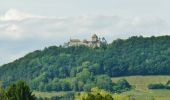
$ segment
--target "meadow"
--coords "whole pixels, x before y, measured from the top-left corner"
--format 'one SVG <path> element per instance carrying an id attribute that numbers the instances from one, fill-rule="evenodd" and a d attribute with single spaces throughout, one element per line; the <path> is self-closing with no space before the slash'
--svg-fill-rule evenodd
<path id="1" fill-rule="evenodd" d="M 169 79 L 170 81 L 170 76 L 164 76 L 161 75 L 157 76 L 134 76 L 118 77 L 114 77 L 112 78 L 113 82 L 115 82 L 119 80 L 120 79 L 124 79 L 128 80 L 128 81 L 132 86 L 133 84 L 133 89 L 130 91 L 119 94 L 113 94 L 113 95 L 115 99 L 116 100 L 129 100 L 129 99 L 130 98 L 130 100 L 166 100 L 170 100 L 170 90 L 150 90 L 146 87 L 150 84 L 153 83 L 163 83 L 165 84 Z M 41 97 L 46 98 L 44 97 L 49 98 L 55 96 L 61 96 L 65 95 L 65 92 L 40 92 L 34 91 L 35 96 Z M 130 97 L 128 98 L 126 97 Z"/>
<path id="2" fill-rule="evenodd" d="M 67 93 L 65 92 L 43 92 L 35 91 L 33 92 L 36 97 L 49 98 L 56 96 L 60 97 L 65 95 Z"/>
<path id="3" fill-rule="evenodd" d="M 170 80 L 170 76 L 164 76 L 160 75 L 158 76 L 132 76 L 120 77 L 116 77 L 112 78 L 112 81 L 115 82 L 118 80 L 122 79 L 126 79 L 129 83 L 135 87 L 135 90 L 143 91 L 147 91 L 148 90 L 147 86 L 150 84 L 155 83 L 161 83 L 166 84 L 167 81 Z"/>
<path id="4" fill-rule="evenodd" d="M 146 87 L 150 84 L 153 83 L 161 83 L 165 84 L 169 79 L 170 81 L 170 76 L 164 76 L 161 75 L 157 76 L 132 76 L 120 77 L 116 77 L 112 78 L 113 82 L 115 82 L 120 79 L 126 79 L 132 86 L 133 84 L 134 89 L 131 91 L 125 92 L 121 94 L 118 95 L 120 96 L 131 96 L 131 99 L 138 100 L 170 100 L 170 90 L 150 90 Z"/>

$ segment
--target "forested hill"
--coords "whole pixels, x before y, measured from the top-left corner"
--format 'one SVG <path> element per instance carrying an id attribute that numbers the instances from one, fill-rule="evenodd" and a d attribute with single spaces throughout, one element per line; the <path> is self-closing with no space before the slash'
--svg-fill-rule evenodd
<path id="1" fill-rule="evenodd" d="M 145 38 L 141 36 L 139 37 L 131 37 L 125 40 L 119 39 L 114 41 L 109 45 L 98 48 L 90 48 L 82 46 L 76 47 L 70 47 L 66 48 L 62 47 L 52 46 L 43 50 L 38 50 L 28 54 L 22 58 L 19 59 L 11 63 L 4 65 L 0 67 L 0 78 L 4 83 L 5 86 L 12 82 L 18 80 L 25 80 L 34 86 L 35 85 L 42 82 L 46 83 L 55 79 L 61 79 L 71 77 L 77 77 L 80 73 L 85 76 L 89 73 L 91 73 L 95 76 L 96 75 L 106 74 L 111 77 L 115 76 L 138 75 L 170 75 L 170 36 L 151 37 Z"/>

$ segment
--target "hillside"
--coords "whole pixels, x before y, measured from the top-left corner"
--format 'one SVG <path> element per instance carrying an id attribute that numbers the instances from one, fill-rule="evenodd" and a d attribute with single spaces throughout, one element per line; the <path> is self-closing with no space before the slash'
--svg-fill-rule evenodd
<path id="1" fill-rule="evenodd" d="M 38 50 L 28 54 L 25 56 L 11 63 L 4 65 L 0 67 L 0 80 L 3 81 L 3 85 L 6 86 L 12 82 L 14 82 L 17 80 L 26 80 L 30 85 L 32 89 L 44 91 L 51 91 L 55 90 L 57 91 L 72 90 L 72 83 L 78 84 L 78 87 L 73 87 L 80 91 L 86 88 L 91 87 L 98 83 L 102 78 L 110 81 L 109 77 L 133 75 L 170 75 L 170 36 L 161 36 L 159 37 L 150 37 L 146 38 L 142 37 L 131 37 L 125 40 L 119 39 L 114 41 L 109 45 L 98 48 L 90 48 L 82 46 L 78 47 L 69 47 L 67 48 L 54 46 L 47 48 L 43 50 Z M 85 87 L 82 89 L 78 88 L 82 86 Z M 85 84 L 88 83 L 94 83 L 95 84 Z M 55 87 L 59 85 L 61 87 Z M 104 74 L 106 76 L 101 76 Z M 104 88 L 110 87 L 109 86 Z"/>

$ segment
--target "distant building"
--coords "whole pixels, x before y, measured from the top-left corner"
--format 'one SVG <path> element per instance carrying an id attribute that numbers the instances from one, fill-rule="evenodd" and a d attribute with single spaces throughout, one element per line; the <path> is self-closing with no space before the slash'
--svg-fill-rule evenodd
<path id="1" fill-rule="evenodd" d="M 94 48 L 97 47 L 101 47 L 102 45 L 106 45 L 107 43 L 106 39 L 103 37 L 104 38 L 100 38 L 95 34 L 91 37 L 91 41 L 89 41 L 85 39 L 82 41 L 81 41 L 78 39 L 69 39 L 71 40 L 67 43 L 65 43 L 65 47 L 74 46 L 81 46 L 82 45 Z"/>

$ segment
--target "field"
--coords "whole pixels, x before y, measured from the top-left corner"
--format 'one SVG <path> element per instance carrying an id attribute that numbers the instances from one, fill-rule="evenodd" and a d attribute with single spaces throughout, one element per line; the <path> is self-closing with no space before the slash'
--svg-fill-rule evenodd
<path id="1" fill-rule="evenodd" d="M 133 84 L 134 89 L 131 91 L 125 92 L 121 94 L 113 94 L 115 98 L 116 97 L 124 97 L 129 96 L 132 98 L 129 100 L 170 100 L 170 90 L 148 90 L 147 88 L 148 84 L 155 83 L 166 83 L 169 79 L 170 81 L 170 76 L 129 76 L 125 77 L 116 77 L 112 78 L 113 82 L 115 82 L 120 79 L 124 79 L 128 80 L 128 81 L 132 86 Z M 41 97 L 46 97 L 48 98 L 54 96 L 62 96 L 66 93 L 64 92 L 50 92 L 52 93 L 44 92 L 34 92 L 35 95 Z M 121 100 L 126 100 L 124 99 L 118 99 Z"/>
<path id="2" fill-rule="evenodd" d="M 128 80 L 129 83 L 135 87 L 135 89 L 131 91 L 120 94 L 122 95 L 129 95 L 133 98 L 135 99 L 133 100 L 170 100 L 170 90 L 148 90 L 147 86 L 152 83 L 161 83 L 165 84 L 169 79 L 170 81 L 170 76 L 130 76 L 126 77 L 118 77 L 112 78 L 113 82 L 115 82 L 120 79 L 124 79 Z"/>
<path id="3" fill-rule="evenodd" d="M 65 92 L 41 92 L 35 91 L 33 92 L 36 97 L 48 98 L 56 96 L 60 96 L 58 97 L 63 96 L 67 93 Z"/>
<path id="4" fill-rule="evenodd" d="M 112 78 L 113 82 L 115 82 L 120 79 L 126 79 L 131 85 L 135 86 L 135 90 L 143 91 L 147 91 L 148 90 L 147 87 L 149 84 L 154 83 L 161 83 L 165 84 L 169 79 L 170 81 L 170 76 L 128 76 L 126 77 L 118 77 Z"/>

